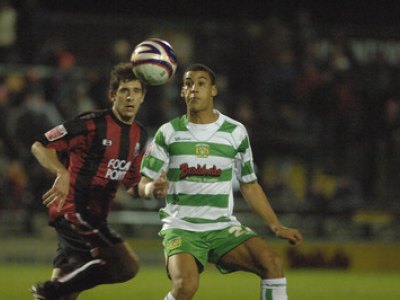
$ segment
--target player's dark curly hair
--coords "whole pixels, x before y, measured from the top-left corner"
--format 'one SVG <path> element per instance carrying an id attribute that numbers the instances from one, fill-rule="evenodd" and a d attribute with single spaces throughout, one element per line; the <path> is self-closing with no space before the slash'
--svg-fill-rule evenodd
<path id="1" fill-rule="evenodd" d="M 146 85 L 136 77 L 132 70 L 132 66 L 131 63 L 119 63 L 112 68 L 109 87 L 109 92 L 111 96 L 115 95 L 116 92 L 119 86 L 121 81 L 126 81 L 137 80 L 141 82 L 141 85 L 144 93 L 146 90 Z"/>
<path id="2" fill-rule="evenodd" d="M 197 63 L 195 64 L 189 65 L 186 69 L 184 73 L 191 71 L 203 71 L 209 74 L 211 81 L 212 85 L 215 85 L 216 81 L 216 76 L 213 70 L 207 66 L 202 64 Z"/>

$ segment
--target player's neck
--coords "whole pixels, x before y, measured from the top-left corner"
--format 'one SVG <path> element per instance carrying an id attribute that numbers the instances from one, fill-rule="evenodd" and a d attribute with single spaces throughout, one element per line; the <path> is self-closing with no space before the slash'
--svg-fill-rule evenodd
<path id="1" fill-rule="evenodd" d="M 134 117 L 128 117 L 122 116 L 113 106 L 112 111 L 113 113 L 116 118 L 121 122 L 127 125 L 132 125 L 135 119 Z"/>
<path id="2" fill-rule="evenodd" d="M 189 111 L 187 112 L 188 120 L 189 122 L 197 124 L 207 124 L 214 123 L 218 118 L 218 114 L 213 111 L 209 112 L 197 112 Z"/>

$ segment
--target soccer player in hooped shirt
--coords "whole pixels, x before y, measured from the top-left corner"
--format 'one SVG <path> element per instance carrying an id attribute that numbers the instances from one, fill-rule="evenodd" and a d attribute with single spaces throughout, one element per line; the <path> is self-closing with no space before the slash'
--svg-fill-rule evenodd
<path id="1" fill-rule="evenodd" d="M 58 299 L 69 300 L 76 299 L 80 292 L 100 284 L 123 282 L 134 277 L 139 268 L 137 256 L 124 240 L 107 225 L 107 215 L 120 183 L 124 184 L 131 194 L 137 193 L 137 185 L 140 179 L 140 167 L 147 135 L 144 129 L 135 119 L 146 94 L 146 86 L 133 75 L 130 62 L 115 65 L 111 73 L 109 92 L 112 107 L 104 110 L 88 113 L 66 122 L 45 133 L 41 139 L 32 145 L 32 152 L 41 165 L 56 176 L 53 186 L 43 196 L 43 204 L 49 208 L 49 224 L 56 229 L 58 240 L 58 247 L 53 266 L 52 280 L 34 285 L 31 289 L 34 299 Z M 66 161 L 59 158 L 60 154 L 66 157 Z"/>
<path id="2" fill-rule="evenodd" d="M 233 214 L 233 203 L 232 180 L 234 175 L 239 179 L 241 193 L 251 207 L 274 233 L 279 238 L 287 239 L 291 245 L 301 245 L 302 237 L 299 231 L 282 225 L 271 207 L 265 194 L 258 182 L 254 170 L 252 153 L 247 132 L 243 125 L 214 109 L 213 100 L 217 93 L 214 73 L 209 67 L 199 64 L 188 66 L 184 74 L 181 94 L 187 105 L 187 114 L 177 118 L 161 126 L 157 132 L 151 145 L 143 158 L 141 172 L 143 176 L 139 184 L 139 193 L 146 197 L 165 198 L 167 205 L 159 212 L 163 225 L 160 234 L 163 238 L 163 245 L 167 260 L 168 274 L 172 281 L 172 289 L 164 300 L 183 300 L 192 299 L 199 285 L 199 276 L 207 262 L 214 263 L 222 273 L 226 273 L 240 270 L 254 273 L 261 278 L 261 300 L 269 299 L 280 300 L 287 299 L 285 278 L 281 259 L 264 239 L 238 221 Z"/>

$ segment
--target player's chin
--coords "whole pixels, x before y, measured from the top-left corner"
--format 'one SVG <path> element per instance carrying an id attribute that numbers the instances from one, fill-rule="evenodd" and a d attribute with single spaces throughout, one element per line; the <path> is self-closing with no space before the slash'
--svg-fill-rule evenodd
<path id="1" fill-rule="evenodd" d="M 123 114 L 126 115 L 132 115 L 136 114 L 137 110 L 137 108 L 132 106 L 127 106 L 129 107 L 125 107 L 123 110 Z"/>
<path id="2" fill-rule="evenodd" d="M 197 105 L 188 105 L 189 112 L 193 113 L 197 113 L 200 112 L 200 109 L 198 109 Z"/>
<path id="3" fill-rule="evenodd" d="M 126 111 L 122 114 L 122 118 L 126 121 L 131 121 L 135 118 L 136 112 L 134 111 Z"/>

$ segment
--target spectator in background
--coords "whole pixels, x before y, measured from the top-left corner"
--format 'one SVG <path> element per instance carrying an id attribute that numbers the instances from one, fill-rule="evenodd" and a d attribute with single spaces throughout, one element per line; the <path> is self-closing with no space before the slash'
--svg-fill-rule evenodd
<path id="1" fill-rule="evenodd" d="M 0 63 L 8 63 L 15 62 L 16 58 L 15 55 L 16 51 L 15 47 L 17 39 L 17 11 L 10 4 L 8 0 L 0 0 Z"/>
<path id="2" fill-rule="evenodd" d="M 131 53 L 133 48 L 129 41 L 125 39 L 118 39 L 113 42 L 111 48 L 111 54 L 110 63 L 113 65 L 118 62 L 124 61 L 125 62 L 129 62 L 130 60 Z"/>
<path id="3" fill-rule="evenodd" d="M 74 104 L 76 110 L 76 114 L 80 114 L 83 113 L 97 109 L 92 98 L 88 95 L 88 87 L 86 82 L 82 80 L 81 82 L 77 84 L 74 90 L 73 96 Z"/>
<path id="4" fill-rule="evenodd" d="M 26 181 L 25 171 L 21 162 L 18 156 L 18 149 L 15 140 L 9 131 L 7 126 L 11 113 L 10 96 L 7 88 L 5 84 L 0 84 L 0 119 L 2 123 L 0 127 L 0 209 L 10 209 L 21 208 L 24 197 L 24 193 Z"/>
<path id="5" fill-rule="evenodd" d="M 47 101 L 46 99 L 40 91 L 32 90 L 26 93 L 24 97 L 24 102 L 20 105 L 14 108 L 13 119 L 9 123 L 12 130 L 12 136 L 17 137 L 17 140 L 20 158 L 24 159 L 31 156 L 29 150 L 32 143 L 37 139 L 40 132 L 44 132 L 58 124 L 64 120 L 53 103 Z"/>
<path id="6" fill-rule="evenodd" d="M 1 154 L 9 158 L 17 158 L 17 151 L 15 141 L 9 133 L 7 124 L 11 114 L 10 112 L 11 110 L 10 98 L 7 86 L 4 84 L 0 84 L 0 119 L 3 125 L 0 128 L 0 143 L 2 151 L 0 151 Z"/>
<path id="7" fill-rule="evenodd" d="M 379 136 L 381 148 L 380 159 L 383 166 L 380 171 L 379 181 L 380 179 L 382 181 L 380 186 L 385 188 L 380 188 L 378 193 L 383 196 L 381 200 L 392 208 L 400 209 L 400 205 L 398 200 L 400 196 L 399 174 L 400 164 L 400 96 L 394 95 L 386 99 L 384 104 L 383 119 L 384 126 L 383 127 L 383 133 Z"/>
<path id="8" fill-rule="evenodd" d="M 350 175 L 344 175 L 338 177 L 332 200 L 332 207 L 330 207 L 330 210 L 341 213 L 348 216 L 362 206 L 362 202 L 360 190 L 355 181 Z"/>
<path id="9" fill-rule="evenodd" d="M 24 221 L 26 233 L 33 233 L 35 230 L 33 223 L 33 215 L 39 211 L 42 207 L 37 200 L 46 190 L 51 183 L 51 177 L 40 168 L 29 151 L 31 145 L 38 137 L 38 133 L 46 131 L 63 120 L 56 107 L 44 97 L 40 90 L 32 88 L 24 94 L 23 102 L 19 105 L 13 108 L 11 115 L 13 117 L 9 121 L 9 129 L 17 148 L 17 155 L 25 170 L 26 183 L 24 187 L 24 200 L 21 206 L 28 212 Z"/>
<path id="10" fill-rule="evenodd" d="M 58 39 L 52 38 L 46 40 L 38 55 L 37 62 L 40 64 L 57 67 L 63 69 L 68 69 L 75 65 L 75 56 L 67 48 L 66 43 L 63 39 L 57 38 Z"/>

